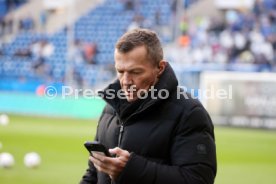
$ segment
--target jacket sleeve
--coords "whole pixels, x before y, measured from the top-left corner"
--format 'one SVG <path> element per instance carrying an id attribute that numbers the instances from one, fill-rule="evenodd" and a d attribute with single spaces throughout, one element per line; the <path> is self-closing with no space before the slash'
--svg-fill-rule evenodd
<path id="1" fill-rule="evenodd" d="M 97 184 L 97 171 L 93 164 L 89 159 L 88 161 L 88 168 L 87 168 L 85 173 L 82 177 L 81 182 L 80 180 L 80 184 Z M 99 125 L 99 124 L 102 119 L 103 118 L 106 107 L 105 107 L 102 114 L 101 114 L 98 125 L 97 129 L 98 130 Z M 98 140 L 98 135 L 99 134 L 96 134 L 95 139 L 96 140 Z M 97 130 L 97 133 L 99 133 L 98 132 Z"/>
<path id="2" fill-rule="evenodd" d="M 87 169 L 85 174 L 83 176 L 81 182 L 80 180 L 80 184 L 97 184 L 97 173 L 96 169 L 93 164 L 89 159 L 88 161 L 88 165 L 89 165 L 88 169 Z"/>
<path id="3" fill-rule="evenodd" d="M 183 116 L 180 121 L 172 138 L 170 153 L 170 165 L 164 165 L 150 161 L 145 158 L 134 153 L 132 153 L 123 171 L 119 177 L 117 183 L 124 184 L 130 183 L 134 184 L 138 183 L 149 184 L 166 184 L 170 183 L 177 184 L 213 184 L 216 173 L 216 152 L 212 122 L 207 113 L 203 107 L 196 107 L 190 111 L 190 113 Z"/>

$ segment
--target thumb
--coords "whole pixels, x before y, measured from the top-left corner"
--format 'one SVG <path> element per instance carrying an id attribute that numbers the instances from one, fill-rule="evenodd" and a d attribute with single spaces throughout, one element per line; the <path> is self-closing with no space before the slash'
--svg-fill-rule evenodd
<path id="1" fill-rule="evenodd" d="M 125 156 L 129 155 L 129 152 L 118 147 L 116 147 L 112 149 L 109 149 L 109 152 L 112 154 L 116 154 L 118 156 Z"/>
<path id="2" fill-rule="evenodd" d="M 116 147 L 112 149 L 109 149 L 109 151 L 112 155 L 113 154 L 119 155 L 121 153 L 122 149 L 118 147 Z"/>

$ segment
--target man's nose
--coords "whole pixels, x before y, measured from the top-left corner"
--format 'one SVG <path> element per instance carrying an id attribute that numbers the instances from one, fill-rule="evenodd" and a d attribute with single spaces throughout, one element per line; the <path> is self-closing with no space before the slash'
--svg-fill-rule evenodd
<path id="1" fill-rule="evenodd" d="M 133 81 L 130 75 L 126 73 L 125 73 L 123 77 L 123 84 L 128 86 L 133 84 Z"/>

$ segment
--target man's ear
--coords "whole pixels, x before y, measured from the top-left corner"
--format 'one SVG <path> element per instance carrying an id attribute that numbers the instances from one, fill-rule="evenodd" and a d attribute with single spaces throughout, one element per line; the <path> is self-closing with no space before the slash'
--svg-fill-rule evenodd
<path id="1" fill-rule="evenodd" d="M 159 62 L 158 70 L 159 68 L 158 75 L 159 78 L 160 74 L 161 76 L 164 71 L 166 67 L 167 63 L 166 61 L 162 60 Z"/>

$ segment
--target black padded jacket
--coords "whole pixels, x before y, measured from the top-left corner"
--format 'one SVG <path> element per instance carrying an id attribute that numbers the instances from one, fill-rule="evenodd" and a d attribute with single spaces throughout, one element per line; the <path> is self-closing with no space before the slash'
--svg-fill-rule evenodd
<path id="1" fill-rule="evenodd" d="M 116 91 L 121 88 L 118 80 L 108 86 L 101 94 L 107 103 L 100 118 L 97 130 L 96 140 L 107 146 L 109 148 L 113 148 L 117 146 L 130 152 L 131 154 L 130 158 L 122 172 L 116 181 L 111 181 L 108 175 L 97 171 L 89 160 L 89 166 L 80 183 L 85 184 L 168 184 L 213 184 L 216 174 L 216 153 L 213 124 L 208 114 L 199 101 L 194 99 L 178 87 L 178 82 L 172 68 L 168 64 L 155 88 L 161 93 L 163 88 L 169 91 L 169 97 L 165 99 L 166 94 L 161 95 L 162 98 L 147 98 L 135 110 L 131 111 L 123 117 L 120 112 L 120 100 L 108 96 L 107 90 L 112 90 Z"/>

